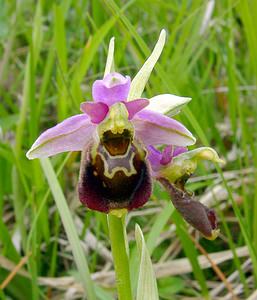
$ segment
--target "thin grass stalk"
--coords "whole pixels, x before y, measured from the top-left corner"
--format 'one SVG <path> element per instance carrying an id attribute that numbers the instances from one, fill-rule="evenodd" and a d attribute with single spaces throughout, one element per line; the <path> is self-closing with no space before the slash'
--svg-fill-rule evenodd
<path id="1" fill-rule="evenodd" d="M 68 239 L 71 247 L 75 262 L 77 266 L 82 284 L 86 293 L 88 300 L 96 300 L 95 291 L 94 285 L 90 276 L 89 268 L 87 262 L 84 252 L 80 243 L 79 237 L 68 206 L 62 190 L 60 185 L 57 179 L 56 174 L 49 159 L 47 158 L 41 158 L 40 162 L 46 178 L 52 193 L 65 230 Z"/>

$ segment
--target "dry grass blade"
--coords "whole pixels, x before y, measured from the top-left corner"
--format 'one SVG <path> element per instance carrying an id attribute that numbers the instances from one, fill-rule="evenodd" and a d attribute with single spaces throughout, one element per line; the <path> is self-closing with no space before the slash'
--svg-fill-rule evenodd
<path id="1" fill-rule="evenodd" d="M 177 275 L 180 275 L 192 272 L 192 266 L 187 258 L 181 258 L 171 261 L 167 261 L 162 263 L 158 263 L 153 266 L 155 271 L 156 277 L 160 278 Z M 41 285 L 56 288 L 54 289 L 64 290 L 70 287 L 77 289 L 78 293 L 83 292 L 81 284 L 77 283 L 74 277 L 70 276 L 63 277 L 39 277 L 38 280 L 39 285 Z M 115 284 L 115 276 L 114 271 L 102 271 L 91 274 L 91 278 L 95 281 L 104 286 L 111 287 Z M 222 251 L 208 254 L 209 258 L 217 265 L 229 260 L 233 259 L 233 254 L 231 250 L 225 250 L 227 251 Z M 200 267 L 203 269 L 209 268 L 212 266 L 210 262 L 205 255 L 199 255 L 198 258 Z M 11 261 L 4 257 L 0 255 L 0 262 L 2 267 L 8 270 L 12 270 L 15 266 Z M 237 257 L 248 257 L 249 255 L 248 248 L 244 246 L 236 249 Z M 16 272 L 25 277 L 30 277 L 29 273 L 21 269 Z"/>
<path id="2" fill-rule="evenodd" d="M 257 290 L 255 290 L 251 295 L 251 296 L 246 299 L 248 300 L 256 300 L 257 298 Z"/>
<path id="3" fill-rule="evenodd" d="M 211 258 L 207 252 L 196 240 L 193 236 L 189 235 L 191 239 L 199 250 L 207 259 L 210 263 L 213 269 L 217 275 L 221 280 L 224 284 L 230 293 L 231 293 L 232 297 L 233 300 L 238 300 L 238 299 L 235 294 L 233 290 L 232 286 L 228 281 L 226 277 L 219 267 L 217 265 Z"/>
<path id="4" fill-rule="evenodd" d="M 223 282 L 219 284 L 219 285 L 212 289 L 212 292 L 211 290 L 210 294 L 212 297 L 216 297 L 218 295 L 224 290 L 225 286 Z M 250 258 L 243 263 L 242 268 L 242 269 L 245 273 L 251 270 L 251 263 L 252 263 Z M 235 282 L 239 277 L 239 271 L 237 270 L 231 274 L 227 279 L 230 283 Z"/>
<path id="5" fill-rule="evenodd" d="M 2 290 L 7 286 L 19 271 L 26 263 L 28 259 L 31 254 L 30 252 L 29 254 L 22 258 L 18 264 L 13 267 L 15 268 L 12 268 L 11 272 L 1 284 L 0 287 L 1 291 Z"/>
<path id="6" fill-rule="evenodd" d="M 186 258 L 181 258 L 171 261 L 167 261 L 163 263 L 159 263 L 155 265 L 154 265 L 157 276 L 157 278 L 165 277 L 173 275 L 179 275 L 188 273 L 192 272 L 192 267 L 188 259 Z M 208 254 L 209 258 L 217 265 L 229 260 L 233 259 L 233 254 L 231 250 L 224 250 L 226 251 L 221 251 Z M 198 258 L 199 264 L 202 269 L 210 268 L 211 264 L 209 260 L 207 259 L 205 255 L 199 255 Z M 247 257 L 249 256 L 249 252 L 247 246 L 243 246 L 236 249 L 237 256 L 240 257 Z"/>
<path id="7" fill-rule="evenodd" d="M 171 261 L 167 261 L 162 263 L 158 263 L 153 266 L 155 271 L 156 277 L 160 278 L 177 275 L 180 275 L 192 272 L 192 266 L 187 258 L 181 258 Z M 66 284 L 70 286 L 74 284 L 75 286 L 75 279 L 72 277 L 66 277 L 52 278 L 40 277 L 39 280 L 39 284 L 52 286 L 58 289 L 63 289 Z M 115 276 L 114 271 L 102 271 L 91 274 L 92 279 L 97 282 L 105 286 L 113 286 L 115 282 Z M 229 250 L 225 250 L 227 251 L 222 251 L 208 254 L 211 260 L 217 265 L 229 260 L 233 259 L 233 253 Z M 211 264 L 204 254 L 198 257 L 200 266 L 203 269 L 210 268 Z M 236 249 L 237 257 L 247 257 L 249 254 L 247 247 L 241 247 Z"/>

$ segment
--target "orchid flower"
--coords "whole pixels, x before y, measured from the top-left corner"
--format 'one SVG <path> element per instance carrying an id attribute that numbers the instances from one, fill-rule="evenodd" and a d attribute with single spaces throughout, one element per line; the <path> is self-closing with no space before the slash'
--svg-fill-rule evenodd
<path id="1" fill-rule="evenodd" d="M 189 155 L 187 159 L 182 155 L 190 153 L 186 147 L 195 144 L 195 139 L 190 131 L 178 121 L 165 115 L 168 111 L 170 115 L 176 114 L 182 106 L 192 99 L 166 94 L 159 95 L 150 99 L 142 98 L 141 94 L 153 68 L 161 53 L 165 40 L 165 31 L 162 31 L 159 39 L 151 55 L 133 80 L 129 77 L 113 71 L 113 40 L 110 46 L 104 78 L 94 81 L 92 88 L 92 96 L 93 100 L 82 103 L 80 107 L 82 114 L 75 115 L 67 119 L 42 133 L 35 142 L 27 153 L 29 159 L 52 156 L 62 152 L 71 151 L 82 151 L 82 155 L 78 188 L 79 200 L 90 209 L 106 213 L 116 213 L 120 211 L 128 211 L 143 206 L 148 200 L 152 192 L 152 183 L 153 179 L 159 180 L 172 196 L 174 205 L 188 222 L 203 233 L 207 237 L 213 237 L 213 233 L 217 228 L 215 213 L 194 200 L 190 200 L 189 194 L 179 187 L 179 183 L 185 175 L 191 175 L 196 164 L 191 168 L 190 172 L 185 171 L 188 165 L 193 164 L 198 158 Z M 156 149 L 162 145 L 167 145 L 163 153 Z M 196 221 L 199 217 L 206 220 L 199 225 Z M 181 201 L 190 202 L 189 205 L 181 207 Z M 190 211 L 194 213 L 190 219 Z M 182 156 L 182 160 L 175 160 Z"/>
<path id="2" fill-rule="evenodd" d="M 212 148 L 207 147 L 203 147 L 190 151 L 189 151 L 184 147 L 178 147 L 166 146 L 162 152 L 152 146 L 148 146 L 148 158 L 151 163 L 154 177 L 166 188 L 170 195 L 174 206 L 186 221 L 199 231 L 208 239 L 214 239 L 218 236 L 219 232 L 217 228 L 217 217 L 215 211 L 207 207 L 200 202 L 193 199 L 192 195 L 185 190 L 185 184 L 188 179 L 194 172 L 197 166 L 198 161 L 203 160 L 209 160 L 218 163 L 223 163 L 223 162 Z"/>

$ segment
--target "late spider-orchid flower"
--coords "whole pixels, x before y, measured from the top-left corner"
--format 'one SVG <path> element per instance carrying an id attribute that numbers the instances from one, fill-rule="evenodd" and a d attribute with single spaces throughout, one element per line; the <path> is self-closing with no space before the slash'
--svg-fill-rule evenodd
<path id="1" fill-rule="evenodd" d="M 175 181 L 172 177 L 178 175 L 178 179 L 183 178 L 179 174 L 184 172 L 174 164 L 175 158 L 187 153 L 185 147 L 195 143 L 195 138 L 181 123 L 165 115 L 168 111 L 170 115 L 176 114 L 182 106 L 186 104 L 190 99 L 167 94 L 158 95 L 150 99 L 142 98 L 141 95 L 152 70 L 161 53 L 165 40 L 165 31 L 162 31 L 159 39 L 151 55 L 132 82 L 129 76 L 125 76 L 113 71 L 113 58 L 109 51 L 104 78 L 95 81 L 92 87 L 92 95 L 93 101 L 88 101 L 81 104 L 82 114 L 75 115 L 67 119 L 42 133 L 35 142 L 27 153 L 29 159 L 51 156 L 65 151 L 82 151 L 82 155 L 78 188 L 79 197 L 81 202 L 90 209 L 108 213 L 120 214 L 121 211 L 134 209 L 144 205 L 148 200 L 152 191 L 152 178 L 158 179 L 170 192 L 172 183 L 177 184 L 179 180 Z M 160 145 L 168 145 L 163 155 L 154 148 Z M 188 222 L 200 230 L 193 222 L 182 213 Z"/>
<path id="2" fill-rule="evenodd" d="M 130 85 L 130 77 L 125 77 L 118 73 L 110 73 L 101 80 L 96 80 L 93 85 L 92 92 L 94 101 L 81 103 L 81 109 L 83 113 L 69 118 L 52 128 L 42 133 L 32 146 L 26 156 L 31 159 L 41 157 L 51 156 L 61 152 L 70 151 L 83 151 L 83 156 L 81 166 L 79 186 L 79 195 L 81 202 L 89 208 L 107 213 L 111 210 L 125 208 L 129 210 L 142 206 L 149 198 L 151 193 L 151 180 L 149 163 L 146 157 L 147 153 L 146 147 L 150 145 L 171 144 L 178 146 L 185 146 L 192 145 L 195 141 L 194 137 L 181 123 L 162 114 L 147 108 L 150 100 L 144 99 L 135 99 L 131 101 L 127 101 Z"/>

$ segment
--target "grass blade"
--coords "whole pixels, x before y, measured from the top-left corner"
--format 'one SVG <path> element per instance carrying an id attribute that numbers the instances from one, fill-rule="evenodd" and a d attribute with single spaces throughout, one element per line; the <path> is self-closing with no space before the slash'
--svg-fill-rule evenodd
<path id="1" fill-rule="evenodd" d="M 71 213 L 68 206 L 66 201 L 62 190 L 56 177 L 55 172 L 49 159 L 45 158 L 41 158 L 40 162 L 46 178 L 50 187 L 52 193 L 63 224 L 66 233 L 71 246 L 72 251 L 80 276 L 80 278 L 88 298 L 88 300 L 96 300 L 96 298 L 93 283 L 91 279 L 87 262 L 82 247 L 80 243 L 79 237 L 72 219 Z"/>

